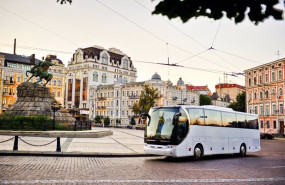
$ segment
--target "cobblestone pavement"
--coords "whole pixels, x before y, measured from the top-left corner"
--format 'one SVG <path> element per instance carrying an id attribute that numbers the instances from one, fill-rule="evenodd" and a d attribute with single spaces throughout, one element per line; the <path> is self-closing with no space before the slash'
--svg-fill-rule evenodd
<path id="1" fill-rule="evenodd" d="M 144 154 L 143 145 L 143 136 L 144 132 L 141 130 L 121 129 L 107 128 L 93 127 L 94 130 L 100 130 L 98 131 L 107 130 L 113 130 L 113 135 L 100 138 L 61 138 L 61 146 L 62 152 L 75 153 L 95 153 L 110 154 L 114 153 L 119 154 Z M 29 145 L 20 140 L 19 142 L 18 150 L 22 152 L 56 152 L 56 142 L 46 146 L 41 147 L 37 147 Z M 54 140 L 56 138 L 32 137 L 21 137 L 20 138 L 29 143 L 36 145 L 40 145 L 48 143 Z M 8 142 L 0 143 L 0 151 L 13 151 L 14 138 Z M 14 137 L 12 136 L 6 136 L 0 135 L 0 142 Z"/>
<path id="2" fill-rule="evenodd" d="M 0 184 L 173 184 L 206 184 L 210 183 L 215 184 L 285 184 L 285 141 L 277 140 L 261 140 L 262 151 L 257 153 L 252 153 L 243 158 L 233 155 L 228 155 L 208 156 L 197 162 L 191 158 L 182 158 L 176 159 L 164 157 L 115 157 L 111 158 L 105 157 L 44 157 L 0 156 Z"/>

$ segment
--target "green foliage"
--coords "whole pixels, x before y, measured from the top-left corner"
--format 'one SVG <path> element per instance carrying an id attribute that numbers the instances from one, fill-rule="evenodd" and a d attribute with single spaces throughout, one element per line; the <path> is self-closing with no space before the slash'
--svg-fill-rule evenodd
<path id="1" fill-rule="evenodd" d="M 211 105 L 211 98 L 208 96 L 201 94 L 200 95 L 200 105 Z"/>
<path id="2" fill-rule="evenodd" d="M 104 118 L 104 124 L 105 126 L 109 126 L 110 122 L 110 118 L 108 116 Z"/>
<path id="3" fill-rule="evenodd" d="M 262 22 L 266 19 L 272 16 L 276 20 L 283 20 L 283 10 L 277 9 L 273 7 L 280 2 L 277 0 L 218 0 L 220 1 L 212 0 L 161 0 L 157 5 L 152 13 L 166 15 L 170 19 L 180 17 L 184 23 L 192 18 L 203 17 L 207 17 L 211 19 L 218 20 L 225 16 L 229 19 L 234 19 L 236 24 L 242 22 L 247 15 L 250 21 L 255 23 L 256 25 L 260 22 Z"/>
<path id="4" fill-rule="evenodd" d="M 158 89 L 153 89 L 155 88 L 148 86 L 150 85 L 145 85 L 143 90 L 139 98 L 139 102 L 134 104 L 132 108 L 134 113 L 137 115 L 141 114 L 142 113 L 148 113 L 149 109 L 155 105 L 155 100 L 159 98 L 158 93 Z"/>
<path id="5" fill-rule="evenodd" d="M 100 123 L 101 124 L 102 123 L 101 118 L 101 116 L 97 116 L 99 115 L 95 116 L 95 120 L 94 118 L 95 123 Z"/>
<path id="6" fill-rule="evenodd" d="M 130 125 L 136 125 L 136 123 L 134 117 L 132 117 L 130 123 Z"/>
<path id="7" fill-rule="evenodd" d="M 241 92 L 243 93 L 238 94 L 236 98 L 237 101 L 230 104 L 229 105 L 228 107 L 233 109 L 233 110 L 242 112 L 246 112 L 246 99 L 245 95 L 246 96 L 245 92 Z"/>

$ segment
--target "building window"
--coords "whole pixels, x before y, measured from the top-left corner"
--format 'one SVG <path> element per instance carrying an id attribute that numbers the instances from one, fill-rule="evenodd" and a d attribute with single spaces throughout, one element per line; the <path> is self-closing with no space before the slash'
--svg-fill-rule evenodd
<path id="1" fill-rule="evenodd" d="M 19 74 L 17 77 L 17 82 L 20 82 L 21 80 L 21 76 Z"/>
<path id="2" fill-rule="evenodd" d="M 261 128 L 265 127 L 264 126 L 264 122 L 262 120 L 261 122 Z"/>
<path id="3" fill-rule="evenodd" d="M 262 84 L 262 75 L 260 75 L 259 78 L 259 84 Z"/>
<path id="4" fill-rule="evenodd" d="M 56 92 L 54 88 L 53 90 L 53 96 L 54 94 L 54 97 Z"/>
<path id="5" fill-rule="evenodd" d="M 259 115 L 263 115 L 264 114 L 263 110 L 264 112 L 263 107 L 263 105 L 260 105 L 260 111 Z"/>
<path id="6" fill-rule="evenodd" d="M 56 80 L 53 80 L 53 84 L 55 87 L 56 83 Z"/>
<path id="7" fill-rule="evenodd" d="M 269 105 L 266 105 L 266 115 L 269 115 Z"/>
<path id="8" fill-rule="evenodd" d="M 282 114 L 283 114 L 284 110 L 283 104 L 280 104 L 279 107 L 279 113 Z"/>
<path id="9" fill-rule="evenodd" d="M 61 86 L 61 80 L 58 80 L 58 86 Z"/>
<path id="10" fill-rule="evenodd" d="M 268 74 L 265 74 L 265 83 L 268 83 Z"/>
<path id="11" fill-rule="evenodd" d="M 122 116 L 124 116 L 124 111 L 122 111 Z"/>
<path id="12" fill-rule="evenodd" d="M 274 119 L 273 124 L 273 128 L 276 129 L 276 121 Z"/>
<path id="13" fill-rule="evenodd" d="M 270 128 L 270 122 L 268 121 L 265 123 L 267 124 L 267 128 Z"/>
<path id="14" fill-rule="evenodd" d="M 106 73 L 103 73 L 102 76 L 102 83 L 106 83 L 107 79 Z"/>
<path id="15" fill-rule="evenodd" d="M 251 94 L 250 92 L 249 94 L 249 100 L 251 100 L 252 99 Z"/>
<path id="16" fill-rule="evenodd" d="M 261 90 L 260 92 L 260 99 L 264 98 L 263 97 L 263 94 Z"/>
<path id="17" fill-rule="evenodd" d="M 272 106 L 272 114 L 276 114 L 276 105 L 274 103 Z"/>
<path id="18" fill-rule="evenodd" d="M 249 78 L 248 83 L 249 86 L 251 86 L 251 78 Z"/>
<path id="19" fill-rule="evenodd" d="M 58 69 L 58 73 L 61 73 L 61 69 Z"/>
<path id="20" fill-rule="evenodd" d="M 265 98 L 268 98 L 268 90 L 266 90 L 265 94 Z"/>
<path id="21" fill-rule="evenodd" d="M 282 80 L 282 70 L 279 70 L 278 73 L 278 80 Z"/>
<path id="22" fill-rule="evenodd" d="M 102 63 L 104 64 L 108 64 L 108 57 L 106 53 L 105 52 L 102 56 Z"/>
<path id="23" fill-rule="evenodd" d="M 119 104 L 119 101 L 117 99 L 116 101 L 116 105 L 118 108 Z"/>
<path id="24" fill-rule="evenodd" d="M 254 106 L 254 113 L 257 114 L 257 106 Z"/>
<path id="25" fill-rule="evenodd" d="M 272 82 L 275 81 L 275 72 L 272 72 L 272 81 L 271 79 Z"/>
<path id="26" fill-rule="evenodd" d="M 60 97 L 60 91 L 57 92 L 57 97 Z"/>
<path id="27" fill-rule="evenodd" d="M 273 88 L 272 91 L 272 96 L 275 96 L 276 95 L 275 88 Z"/>
<path id="28" fill-rule="evenodd" d="M 257 99 L 257 94 L 258 93 L 254 92 L 254 99 Z"/>
<path id="29" fill-rule="evenodd" d="M 124 69 L 128 69 L 128 60 L 127 59 L 123 59 L 123 67 Z"/>
<path id="30" fill-rule="evenodd" d="M 283 95 L 282 88 L 281 86 L 279 89 L 279 96 L 282 96 Z"/>
<path id="31" fill-rule="evenodd" d="M 93 80 L 94 82 L 98 82 L 98 74 L 95 70 L 93 73 Z"/>
<path id="32" fill-rule="evenodd" d="M 53 69 L 54 73 L 56 73 L 56 68 Z"/>
<path id="33" fill-rule="evenodd" d="M 257 83 L 256 77 L 254 77 L 254 85 L 258 84 Z"/>

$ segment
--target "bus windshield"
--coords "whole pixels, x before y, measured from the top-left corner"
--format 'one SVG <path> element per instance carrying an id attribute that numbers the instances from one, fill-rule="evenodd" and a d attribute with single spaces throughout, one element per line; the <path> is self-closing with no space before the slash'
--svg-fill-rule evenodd
<path id="1" fill-rule="evenodd" d="M 150 120 L 147 120 L 146 130 L 145 135 L 145 142 L 147 143 L 168 144 L 177 144 L 181 142 L 186 136 L 188 131 L 188 122 L 186 114 L 181 108 L 177 107 L 157 107 L 155 108 L 151 108 L 149 112 L 150 118 Z M 182 115 L 175 117 L 175 115 L 180 112 L 181 114 Z"/>

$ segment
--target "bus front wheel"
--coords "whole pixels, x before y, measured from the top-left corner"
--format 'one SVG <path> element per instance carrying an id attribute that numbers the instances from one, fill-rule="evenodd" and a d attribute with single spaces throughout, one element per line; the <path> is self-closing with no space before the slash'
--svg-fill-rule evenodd
<path id="1" fill-rule="evenodd" d="M 201 145 L 199 144 L 195 146 L 194 153 L 194 159 L 197 160 L 201 159 L 201 158 L 203 154 L 203 149 Z"/>
<path id="2" fill-rule="evenodd" d="M 246 157 L 246 145 L 244 144 L 242 144 L 240 148 L 240 156 L 244 157 L 245 155 Z"/>

